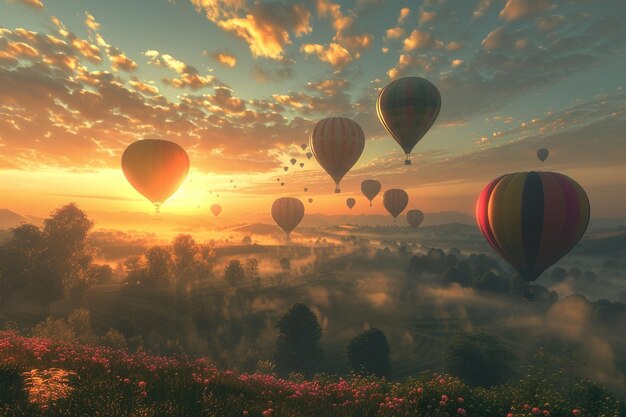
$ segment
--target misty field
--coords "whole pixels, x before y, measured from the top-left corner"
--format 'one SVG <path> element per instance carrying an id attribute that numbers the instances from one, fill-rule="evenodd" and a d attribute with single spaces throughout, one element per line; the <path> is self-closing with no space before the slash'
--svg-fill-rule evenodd
<path id="1" fill-rule="evenodd" d="M 344 379 L 318 373 L 312 381 L 299 378 L 282 379 L 270 374 L 254 373 L 250 374 L 219 370 L 205 360 L 182 356 L 173 357 L 155 356 L 140 352 L 131 354 L 126 351 L 88 345 L 56 343 L 48 339 L 23 337 L 15 332 L 0 332 L 0 416 L 212 416 L 219 417 L 252 416 L 273 417 L 302 416 L 466 416 L 604 416 L 625 415 L 626 405 L 597 385 L 587 380 L 565 385 L 562 375 L 545 373 L 538 369 L 529 369 L 529 374 L 517 382 L 490 389 L 471 388 L 453 376 L 427 372 L 398 384 L 371 377 L 367 378 L 353 375 Z"/>

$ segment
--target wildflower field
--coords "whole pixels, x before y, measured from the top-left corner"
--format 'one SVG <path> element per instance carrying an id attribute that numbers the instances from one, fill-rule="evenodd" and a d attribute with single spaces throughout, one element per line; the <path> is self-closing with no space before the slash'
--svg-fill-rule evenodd
<path id="1" fill-rule="evenodd" d="M 540 372 L 529 374 L 514 384 L 487 389 L 469 387 L 452 375 L 425 373 L 400 383 L 373 378 L 353 376 L 346 379 L 328 375 L 318 375 L 310 381 L 297 377 L 287 380 L 261 373 L 245 374 L 219 370 L 203 359 L 184 357 L 165 357 L 95 346 L 57 343 L 47 339 L 24 337 L 15 332 L 0 332 L 0 416 L 147 416 L 284 417 L 355 416 L 371 417 L 448 416 L 504 417 L 539 416 L 626 416 L 626 407 L 620 399 L 594 383 L 583 380 L 564 384 L 557 375 L 545 375 Z"/>

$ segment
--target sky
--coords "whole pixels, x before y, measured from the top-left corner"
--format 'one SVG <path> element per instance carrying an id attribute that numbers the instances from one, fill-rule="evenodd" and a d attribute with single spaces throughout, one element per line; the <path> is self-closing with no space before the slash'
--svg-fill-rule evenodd
<path id="1" fill-rule="evenodd" d="M 472 213 L 478 194 L 489 181 L 509 171 L 552 170 L 571 176 L 585 188 L 591 200 L 592 218 L 626 217 L 626 96 L 624 70 L 626 63 L 626 10 L 622 0 L 439 0 L 410 1 L 358 0 L 332 2 L 328 0 L 273 1 L 221 0 L 0 0 L 0 207 L 42 218 L 60 205 L 73 201 L 97 219 L 152 212 L 152 205 L 129 185 L 120 168 L 121 154 L 130 143 L 143 138 L 170 139 L 187 149 L 192 169 L 180 189 L 161 208 L 175 215 L 209 214 L 211 204 L 221 204 L 223 221 L 252 222 L 268 214 L 272 201 L 281 195 L 315 200 L 306 206 L 307 213 L 348 214 L 345 198 L 358 197 L 354 214 L 385 212 L 379 198 L 371 209 L 360 192 L 359 182 L 370 177 L 381 181 L 384 188 L 405 188 L 410 196 L 409 207 L 429 212 L 454 211 Z M 381 87 L 403 76 L 420 76 L 433 82 L 442 94 L 442 110 L 435 124 L 413 150 L 413 165 L 405 167 L 403 153 L 378 120 L 374 104 Z M 299 145 L 308 142 L 309 131 L 321 118 L 350 117 L 363 127 L 367 141 L 362 157 L 342 181 L 342 194 L 334 194 L 334 183 L 314 159 L 308 160 Z M 550 149 L 550 158 L 542 165 L 534 155 L 541 146 Z M 306 166 L 289 164 L 292 157 Z"/>

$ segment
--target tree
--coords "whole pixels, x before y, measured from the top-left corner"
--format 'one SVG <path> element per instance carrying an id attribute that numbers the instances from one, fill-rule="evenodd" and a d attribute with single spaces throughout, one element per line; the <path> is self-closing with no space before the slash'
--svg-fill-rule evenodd
<path id="1" fill-rule="evenodd" d="M 460 378 L 469 385 L 489 387 L 503 383 L 512 370 L 515 357 L 496 337 L 481 333 L 475 334 L 465 334 L 457 335 L 449 344 L 446 349 L 446 365 L 449 371 Z"/>
<path id="2" fill-rule="evenodd" d="M 177 283 L 180 285 L 188 281 L 193 281 L 196 277 L 197 270 L 193 267 L 195 266 L 194 259 L 198 250 L 198 248 L 192 236 L 187 234 L 180 234 L 174 238 L 172 245 L 172 249 L 174 257 L 174 271 Z"/>
<path id="3" fill-rule="evenodd" d="M 236 259 L 232 259 L 227 265 L 224 271 L 224 278 L 229 284 L 234 286 L 239 285 L 245 281 L 246 275 L 245 271 L 241 262 Z"/>
<path id="4" fill-rule="evenodd" d="M 145 254 L 146 262 L 146 272 L 143 277 L 142 285 L 154 287 L 163 286 L 169 283 L 171 276 L 171 264 L 172 264 L 170 252 L 163 248 L 158 246 L 154 246 L 147 250 Z"/>
<path id="5" fill-rule="evenodd" d="M 287 258 L 282 258 L 279 260 L 279 264 L 282 270 L 284 271 L 288 271 L 290 268 L 290 260 Z"/>
<path id="6" fill-rule="evenodd" d="M 205 245 L 198 245 L 198 249 L 194 259 L 197 277 L 202 281 L 200 282 L 205 282 L 208 278 L 212 276 L 216 263 L 216 255 L 214 249 L 214 245 L 210 244 L 209 245 L 203 244 Z"/>
<path id="7" fill-rule="evenodd" d="M 147 273 L 144 263 L 141 257 L 136 255 L 127 258 L 124 262 L 124 267 L 126 271 L 126 282 L 131 285 L 141 285 L 145 278 L 144 278 Z"/>
<path id="8" fill-rule="evenodd" d="M 488 272 L 478 279 L 475 280 L 473 285 L 475 289 L 493 292 L 503 294 L 508 293 L 509 289 L 509 282 L 505 279 L 499 276 L 492 271 L 488 271 Z"/>
<path id="9" fill-rule="evenodd" d="M 245 268 L 244 266 L 246 278 L 249 280 L 253 280 L 259 277 L 259 264 L 257 259 L 255 258 L 248 258 L 245 262 Z"/>
<path id="10" fill-rule="evenodd" d="M 90 245 L 88 239 L 89 234 L 95 223 L 88 218 L 85 212 L 79 209 L 75 203 L 71 203 L 53 211 L 50 218 L 44 220 L 43 234 L 46 244 L 45 255 L 49 274 L 60 282 L 65 298 L 74 293 L 80 293 L 87 287 L 89 270 L 96 252 Z"/>
<path id="11" fill-rule="evenodd" d="M 278 322 L 277 325 L 280 333 L 277 340 L 276 359 L 276 364 L 278 373 L 283 376 L 288 376 L 290 372 L 300 372 L 310 377 L 315 371 L 318 368 L 322 353 L 319 347 L 319 341 L 322 331 L 316 316 L 305 304 L 295 304 L 289 310 Z"/>
<path id="12" fill-rule="evenodd" d="M 350 368 L 358 373 L 375 375 L 379 377 L 389 377 L 391 374 L 390 349 L 385 334 L 377 328 L 373 328 L 362 332 L 350 340 L 347 349 Z"/>

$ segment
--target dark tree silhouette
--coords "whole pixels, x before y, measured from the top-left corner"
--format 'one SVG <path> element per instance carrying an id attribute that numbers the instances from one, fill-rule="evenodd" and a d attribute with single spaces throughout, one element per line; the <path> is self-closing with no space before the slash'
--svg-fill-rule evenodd
<path id="1" fill-rule="evenodd" d="M 495 336 L 479 333 L 477 334 L 465 334 L 457 335 L 448 345 L 446 351 L 446 364 L 449 371 L 460 378 L 469 385 L 487 387 L 502 384 L 512 372 L 515 357 Z"/>
<path id="2" fill-rule="evenodd" d="M 375 375 L 379 377 L 389 377 L 391 374 L 390 349 L 385 334 L 377 328 L 373 328 L 362 332 L 350 340 L 347 349 L 350 368 L 358 373 Z"/>
<path id="3" fill-rule="evenodd" d="M 168 285 L 171 277 L 171 270 L 172 264 L 170 252 L 163 248 L 158 246 L 154 246 L 147 250 L 145 254 L 146 262 L 146 272 L 143 278 L 142 284 L 146 286 L 155 287 Z"/>
<path id="4" fill-rule="evenodd" d="M 239 285 L 244 282 L 246 278 L 246 274 L 243 265 L 238 259 L 234 259 L 229 261 L 224 271 L 224 278 L 229 284 L 234 286 Z"/>
<path id="5" fill-rule="evenodd" d="M 295 304 L 289 310 L 277 323 L 280 334 L 277 339 L 276 362 L 276 368 L 278 373 L 283 376 L 288 376 L 290 372 L 300 372 L 310 377 L 318 368 L 322 353 L 319 347 L 319 340 L 321 337 L 321 328 L 315 314 L 305 304 Z"/>
<path id="6" fill-rule="evenodd" d="M 197 272 L 195 266 L 194 261 L 198 248 L 195 241 L 191 235 L 185 234 L 180 234 L 174 238 L 172 245 L 172 249 L 174 261 L 174 271 L 176 282 L 179 287 L 189 281 L 193 281 L 196 277 Z"/>
<path id="7" fill-rule="evenodd" d="M 284 271 L 288 271 L 290 268 L 290 260 L 287 258 L 282 258 L 279 260 L 279 264 L 282 270 Z"/>
<path id="8" fill-rule="evenodd" d="M 249 258 L 247 259 L 246 259 L 244 268 L 245 270 L 245 274 L 248 280 L 253 280 L 259 277 L 259 264 L 257 259 L 255 258 Z"/>

